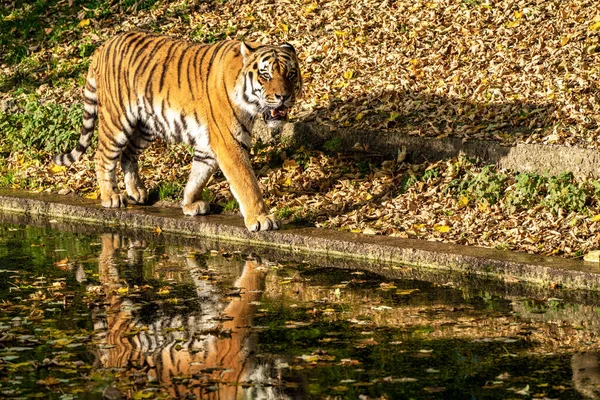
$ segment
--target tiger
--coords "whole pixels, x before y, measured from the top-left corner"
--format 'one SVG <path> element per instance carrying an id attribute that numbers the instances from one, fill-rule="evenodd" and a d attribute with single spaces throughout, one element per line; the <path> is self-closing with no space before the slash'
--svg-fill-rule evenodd
<path id="1" fill-rule="evenodd" d="M 252 128 L 256 117 L 262 114 L 268 128 L 279 128 L 287 120 L 289 111 L 302 91 L 302 79 L 297 52 L 291 44 L 270 45 L 234 40 L 226 40 L 211 44 L 201 44 L 167 36 L 139 31 L 130 31 L 111 38 L 93 53 L 83 90 L 83 122 L 78 143 L 70 152 L 56 155 L 53 160 L 56 165 L 68 166 L 77 161 L 90 145 L 96 122 L 98 126 L 98 143 L 94 160 L 102 207 L 126 207 L 128 203 L 143 204 L 148 201 L 148 193 L 139 173 L 138 156 L 158 137 L 168 143 L 183 143 L 194 149 L 191 171 L 183 192 L 181 206 L 184 214 L 190 216 L 208 214 L 211 205 L 202 199 L 203 189 L 218 166 L 227 180 L 237 202 L 247 228 L 250 232 L 279 229 L 280 223 L 267 209 L 249 158 Z M 120 159 L 127 194 L 120 193 L 117 186 L 116 169 Z"/>

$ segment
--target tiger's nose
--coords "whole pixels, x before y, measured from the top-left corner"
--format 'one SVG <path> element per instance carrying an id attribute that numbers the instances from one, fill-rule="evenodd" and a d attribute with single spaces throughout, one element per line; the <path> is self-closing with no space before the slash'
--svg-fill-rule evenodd
<path id="1" fill-rule="evenodd" d="M 282 104 L 289 99 L 290 95 L 286 94 L 274 94 L 275 99 L 281 104 Z"/>

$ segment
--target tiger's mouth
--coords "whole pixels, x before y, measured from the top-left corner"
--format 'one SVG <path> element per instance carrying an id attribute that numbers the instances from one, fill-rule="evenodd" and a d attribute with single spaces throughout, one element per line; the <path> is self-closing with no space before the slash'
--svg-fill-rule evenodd
<path id="1" fill-rule="evenodd" d="M 284 106 L 280 106 L 276 108 L 270 108 L 263 112 L 263 115 L 265 122 L 278 121 L 283 121 L 287 120 L 288 112 L 288 107 Z"/>

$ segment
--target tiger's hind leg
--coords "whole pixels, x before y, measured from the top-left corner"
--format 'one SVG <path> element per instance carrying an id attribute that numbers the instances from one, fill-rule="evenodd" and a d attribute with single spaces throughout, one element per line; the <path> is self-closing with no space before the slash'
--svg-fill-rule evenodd
<path id="1" fill-rule="evenodd" d="M 129 142 L 127 135 L 123 130 L 111 129 L 106 119 L 100 119 L 99 123 L 98 138 L 98 145 L 95 157 L 96 173 L 100 189 L 100 194 L 102 206 L 111 208 L 120 207 L 125 207 L 127 203 L 126 195 L 119 193 L 116 180 L 116 168 L 124 148 Z"/>
<path id="2" fill-rule="evenodd" d="M 210 209 L 210 203 L 202 200 L 202 193 L 204 188 L 217 166 L 217 162 L 212 156 L 205 152 L 201 151 L 195 151 L 191 171 L 184 192 L 182 206 L 184 214 L 190 216 L 207 214 Z"/>
<path id="3" fill-rule="evenodd" d="M 139 126 L 124 149 L 121 156 L 121 166 L 124 173 L 124 180 L 128 199 L 138 204 L 145 204 L 148 198 L 147 191 L 139 173 L 138 158 L 145 148 L 149 146 L 154 139 L 143 126 Z"/>

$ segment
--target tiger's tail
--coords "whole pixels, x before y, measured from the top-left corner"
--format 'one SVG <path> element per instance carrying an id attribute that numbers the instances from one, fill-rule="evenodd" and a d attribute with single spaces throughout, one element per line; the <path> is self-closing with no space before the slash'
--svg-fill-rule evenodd
<path id="1" fill-rule="evenodd" d="M 83 104 L 84 108 L 83 117 L 83 124 L 81 130 L 79 141 L 75 148 L 69 152 L 54 156 L 53 160 L 56 165 L 62 165 L 67 166 L 78 160 L 81 156 L 91 144 L 95 123 L 97 118 L 98 102 L 96 87 L 95 60 L 95 56 L 89 69 L 83 93 Z"/>

